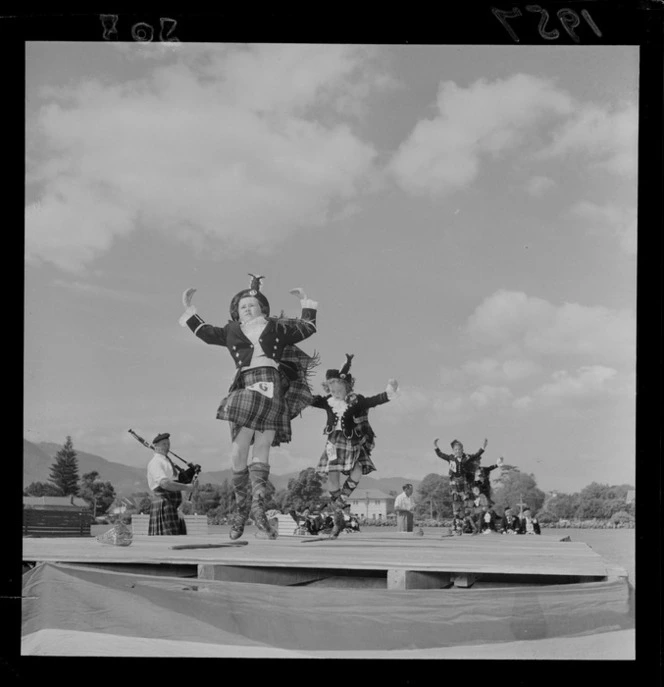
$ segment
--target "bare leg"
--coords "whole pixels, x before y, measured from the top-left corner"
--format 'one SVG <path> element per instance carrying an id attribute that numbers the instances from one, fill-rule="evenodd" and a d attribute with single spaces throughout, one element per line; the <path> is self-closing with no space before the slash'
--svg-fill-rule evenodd
<path id="1" fill-rule="evenodd" d="M 242 427 L 233 441 L 231 448 L 231 461 L 233 471 L 238 472 L 247 468 L 248 456 L 251 439 L 254 434 L 254 430 L 246 427 Z"/>
<path id="2" fill-rule="evenodd" d="M 267 430 L 263 432 L 254 431 L 254 441 L 252 458 L 250 462 L 253 463 L 257 462 L 269 465 L 269 454 L 272 442 L 276 434 L 275 430 Z"/>

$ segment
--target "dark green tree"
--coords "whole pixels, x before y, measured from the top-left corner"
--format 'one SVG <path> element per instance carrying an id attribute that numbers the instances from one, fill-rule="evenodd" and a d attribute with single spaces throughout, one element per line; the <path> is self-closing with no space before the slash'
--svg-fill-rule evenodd
<path id="1" fill-rule="evenodd" d="M 50 468 L 50 474 L 49 481 L 54 484 L 62 490 L 63 495 L 68 496 L 70 495 L 77 496 L 79 492 L 79 488 L 78 484 L 79 480 L 77 455 L 73 447 L 71 437 L 67 435 L 65 443 L 55 456 L 54 462 Z"/>
<path id="2" fill-rule="evenodd" d="M 438 519 L 451 516 L 452 512 L 452 501 L 449 481 L 449 477 L 440 475 L 436 473 L 431 473 L 426 475 L 418 487 L 417 494 L 416 516 L 434 519 Z"/>
<path id="3" fill-rule="evenodd" d="M 497 509 L 503 509 L 508 505 L 518 514 L 520 509 L 518 503 L 523 502 L 531 509 L 534 514 L 540 510 L 545 500 L 545 493 L 537 487 L 534 475 L 523 473 L 516 467 L 511 465 L 503 465 L 499 477 L 495 480 L 493 492 L 493 499 Z"/>
<path id="4" fill-rule="evenodd" d="M 99 474 L 96 470 L 83 475 L 81 479 L 80 496 L 89 503 L 93 510 L 93 517 L 106 513 L 108 509 L 114 501 L 116 496 L 113 485 L 109 481 L 104 482 L 98 479 Z"/>
<path id="5" fill-rule="evenodd" d="M 288 492 L 287 507 L 300 510 L 305 507 L 322 502 L 323 491 L 321 478 L 316 472 L 314 468 L 310 467 L 300 472 L 297 478 L 291 478 L 288 483 Z"/>
<path id="6" fill-rule="evenodd" d="M 44 496 L 62 496 L 64 495 L 61 489 L 54 484 L 47 482 L 33 482 L 24 489 L 23 496 L 30 496 L 40 497 Z"/>
<path id="7" fill-rule="evenodd" d="M 211 510 L 219 507 L 221 500 L 220 485 L 209 483 L 199 485 L 199 486 L 192 499 L 194 503 L 195 509 L 198 514 L 206 514 Z"/>
<path id="8" fill-rule="evenodd" d="M 227 516 L 232 512 L 235 507 L 235 500 L 232 486 L 227 478 L 219 487 L 219 503 L 217 507 L 217 514 L 223 517 Z"/>
<path id="9" fill-rule="evenodd" d="M 546 507 L 549 512 L 555 515 L 557 519 L 574 519 L 581 501 L 579 494 L 568 494 L 560 493 L 549 500 Z"/>

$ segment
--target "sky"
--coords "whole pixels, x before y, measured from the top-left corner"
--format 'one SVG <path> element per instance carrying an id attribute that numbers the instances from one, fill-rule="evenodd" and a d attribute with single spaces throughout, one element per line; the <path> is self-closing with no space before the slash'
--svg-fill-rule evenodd
<path id="1" fill-rule="evenodd" d="M 374 477 L 401 476 L 417 480 L 447 468 L 432 451 L 436 437 L 444 450 L 456 438 L 472 453 L 488 438 L 485 466 L 499 458 L 534 476 L 543 491 L 577 492 L 589 483 L 635 484 L 636 243 L 638 47 L 333 45 L 32 42 L 26 44 L 26 135 L 24 437 L 31 441 L 62 442 L 71 435 L 75 448 L 139 468 L 152 455 L 128 434 L 129 427 L 148 439 L 168 430 L 174 452 L 209 471 L 230 468 L 230 426 L 214 417 L 235 373 L 227 350 L 205 344 L 179 325 L 184 289 L 195 287 L 194 304 L 205 321 L 224 326 L 233 294 L 249 286 L 249 273 L 265 275 L 263 289 L 273 313 L 300 314 L 299 300 L 288 292 L 297 286 L 318 303 L 318 332 L 300 346 L 322 358 L 312 384 L 318 394 L 327 368 L 339 368 L 351 352 L 357 391 L 367 396 L 383 392 L 390 377 L 399 380 L 399 396 L 369 413 L 376 438 Z M 316 465 L 324 445 L 324 413 L 310 407 L 292 422 L 293 441 L 271 450 L 272 472 L 282 475 Z"/>

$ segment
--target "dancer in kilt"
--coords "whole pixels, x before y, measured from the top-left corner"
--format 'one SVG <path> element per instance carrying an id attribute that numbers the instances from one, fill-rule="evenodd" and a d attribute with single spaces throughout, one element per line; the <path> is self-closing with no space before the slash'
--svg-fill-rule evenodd
<path id="1" fill-rule="evenodd" d="M 449 475 L 452 494 L 452 505 L 454 515 L 463 511 L 465 501 L 473 498 L 472 493 L 472 478 L 468 473 L 469 466 L 475 466 L 478 462 L 488 443 L 487 438 L 477 453 L 470 455 L 463 453 L 463 444 L 455 439 L 451 443 L 454 454 L 445 454 L 438 447 L 439 438 L 435 438 L 434 445 L 436 455 L 449 463 Z"/>
<path id="2" fill-rule="evenodd" d="M 355 380 L 349 372 L 353 355 L 346 354 L 346 362 L 341 370 L 329 369 L 326 373 L 326 379 L 322 386 L 327 395 L 318 395 L 313 398 L 311 406 L 327 411 L 327 421 L 323 432 L 327 437 L 325 447 L 316 469 L 317 473 L 327 478 L 331 500 L 330 505 L 334 510 L 334 528 L 331 536 L 336 537 L 345 527 L 343 510 L 347 505 L 347 500 L 358 485 L 361 476 L 377 470 L 371 458 L 371 453 L 375 445 L 375 434 L 368 420 L 368 413 L 371 408 L 386 403 L 394 397 L 398 388 L 398 382 L 390 378 L 385 392 L 369 397 L 354 393 Z M 341 485 L 341 475 L 347 476 L 345 482 Z"/>
<path id="3" fill-rule="evenodd" d="M 258 528 L 257 537 L 275 539 L 278 533 L 265 516 L 265 503 L 270 469 L 269 460 L 270 447 L 291 441 L 291 420 L 310 404 L 313 396 L 308 380 L 318 362 L 317 356 L 310 356 L 294 345 L 316 333 L 317 302 L 307 298 L 302 289 L 294 289 L 290 292 L 299 297 L 302 309 L 301 318 L 271 317 L 269 302 L 261 291 L 262 276 L 251 275 L 250 287 L 235 294 L 230 304 L 231 319 L 223 328 L 208 324 L 199 316 L 191 302 L 196 289 L 187 289 L 183 295 L 184 314 L 180 319 L 181 326 L 188 326 L 195 335 L 206 343 L 226 347 L 235 362 L 236 373 L 228 394 L 220 403 L 216 418 L 230 422 L 231 442 L 232 481 L 236 504 L 236 512 L 231 521 L 230 538 L 234 540 L 242 536 L 246 521 L 250 514 Z M 249 462 L 249 450 L 253 446 L 252 458 Z"/>
<path id="4" fill-rule="evenodd" d="M 148 465 L 147 472 L 148 486 L 152 493 L 152 497 L 148 528 L 148 535 L 186 535 L 186 524 L 178 509 L 182 501 L 182 491 L 192 492 L 196 483 L 186 484 L 177 481 L 177 472 L 174 465 L 168 456 L 168 452 L 170 448 L 170 433 L 163 433 L 156 436 L 152 443 L 155 451 L 154 455 Z"/>

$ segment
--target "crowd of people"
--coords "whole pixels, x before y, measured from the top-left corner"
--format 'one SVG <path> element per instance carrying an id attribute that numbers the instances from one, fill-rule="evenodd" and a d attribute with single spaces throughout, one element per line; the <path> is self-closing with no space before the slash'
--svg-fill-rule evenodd
<path id="1" fill-rule="evenodd" d="M 249 517 L 257 527 L 256 537 L 275 539 L 279 530 L 265 512 L 271 448 L 291 441 L 291 421 L 309 407 L 325 411 L 324 448 L 315 469 L 325 482 L 330 502 L 319 513 L 291 513 L 302 532 L 314 534 L 325 532 L 336 538 L 341 531 L 358 531 L 359 523 L 350 513 L 349 499 L 364 475 L 376 470 L 371 455 L 375 445 L 375 435 L 368 418 L 370 410 L 393 399 L 398 391 L 398 380 L 389 379 L 384 391 L 368 397 L 354 391 L 356 380 L 350 371 L 353 354 L 346 354 L 346 361 L 340 369 L 327 369 L 322 386 L 324 394 L 314 394 L 309 381 L 319 363 L 318 356 L 307 354 L 296 345 L 317 332 L 317 302 L 309 298 L 301 287 L 289 291 L 300 299 L 301 315 L 297 317 L 271 316 L 269 303 L 262 291 L 263 276 L 250 275 L 250 286 L 233 295 L 229 308 L 230 319 L 222 328 L 205 322 L 192 303 L 195 288 L 186 289 L 182 297 L 184 312 L 178 322 L 205 343 L 225 348 L 232 357 L 237 372 L 228 390 L 217 407 L 216 418 L 230 423 L 232 483 L 235 505 L 230 521 L 230 538 L 234 541 L 243 535 Z M 453 501 L 454 532 L 496 531 L 502 522 L 493 511 L 489 473 L 503 463 L 501 457 L 496 464 L 485 467 L 479 464 L 487 442 L 475 454 L 467 455 L 458 439 L 452 442 L 452 455 L 443 453 L 434 441 L 436 455 L 448 462 Z M 175 467 L 169 459 L 169 433 L 156 436 L 153 442 L 155 454 L 148 468 L 148 484 L 153 496 L 149 529 L 149 534 L 185 534 L 187 528 L 179 510 L 183 492 L 193 491 L 196 485 L 179 483 Z M 412 532 L 415 503 L 412 497 L 413 485 L 407 483 L 395 502 L 398 530 Z M 526 532 L 534 532 L 540 526 L 529 517 L 524 526 Z"/>

